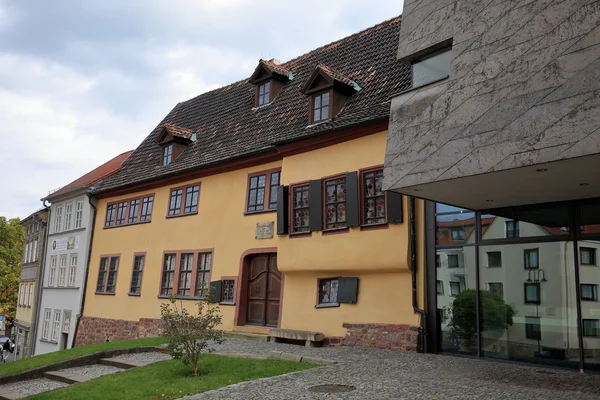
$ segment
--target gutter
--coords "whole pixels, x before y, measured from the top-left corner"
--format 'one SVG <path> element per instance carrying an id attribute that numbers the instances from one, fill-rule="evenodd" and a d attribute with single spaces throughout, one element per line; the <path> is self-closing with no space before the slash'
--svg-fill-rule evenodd
<path id="1" fill-rule="evenodd" d="M 92 202 L 91 194 L 87 194 L 88 201 L 93 210 L 93 215 L 89 245 L 86 265 L 83 288 L 80 310 L 77 315 L 77 319 L 74 333 L 71 344 L 71 348 L 75 347 L 75 343 L 76 339 L 81 318 L 82 317 L 85 303 L 89 274 L 89 270 L 91 259 L 91 254 L 94 235 L 96 220 L 97 208 Z"/>
<path id="2" fill-rule="evenodd" d="M 48 244 L 48 231 L 51 219 L 50 207 L 45 204 L 47 200 L 42 200 L 43 205 L 48 211 L 47 223 L 41 225 L 44 229 L 43 245 L 38 268 L 38 275 L 36 278 L 36 297 L 32 317 L 32 324 L 30 342 L 30 356 L 34 356 L 37 343 L 37 334 L 39 323 L 39 319 L 42 296 L 45 269 Z"/>
<path id="3" fill-rule="evenodd" d="M 417 262 L 416 253 L 417 249 L 416 242 L 416 229 L 415 206 L 415 198 L 410 196 L 409 203 L 409 241 L 411 257 L 410 264 L 412 279 L 412 304 L 413 310 L 421 316 L 420 321 L 419 338 L 420 336 L 421 343 L 418 347 L 418 352 L 427 352 L 427 328 L 426 330 L 427 315 L 425 311 L 418 307 L 417 290 Z"/>

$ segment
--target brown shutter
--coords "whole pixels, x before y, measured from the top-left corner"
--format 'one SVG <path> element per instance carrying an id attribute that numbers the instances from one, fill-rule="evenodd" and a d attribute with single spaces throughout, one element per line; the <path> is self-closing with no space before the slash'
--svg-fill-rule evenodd
<path id="1" fill-rule="evenodd" d="M 288 194 L 289 188 L 288 186 L 279 186 L 277 189 L 277 235 L 284 235 L 288 233 L 288 217 L 289 213 L 288 208 L 289 198 Z"/>
<path id="2" fill-rule="evenodd" d="M 314 180 L 309 183 L 309 199 L 310 203 L 309 208 L 309 223 L 310 231 L 322 231 L 322 217 L 323 213 L 322 206 L 322 185 L 321 180 Z"/>
<path id="3" fill-rule="evenodd" d="M 360 225 L 359 218 L 358 193 L 358 176 L 357 172 L 351 172 L 346 174 L 346 221 L 348 227 L 357 227 Z"/>
<path id="4" fill-rule="evenodd" d="M 338 303 L 347 303 L 354 304 L 357 302 L 358 290 L 358 277 L 344 277 L 339 279 L 338 290 Z"/>
<path id="5" fill-rule="evenodd" d="M 217 303 L 221 302 L 222 286 L 222 281 L 221 280 L 217 281 L 210 282 L 210 302 L 213 303 Z"/>
<path id="6" fill-rule="evenodd" d="M 386 194 L 387 218 L 387 223 L 403 223 L 403 198 L 402 194 L 395 192 L 391 191 L 387 191 Z"/>

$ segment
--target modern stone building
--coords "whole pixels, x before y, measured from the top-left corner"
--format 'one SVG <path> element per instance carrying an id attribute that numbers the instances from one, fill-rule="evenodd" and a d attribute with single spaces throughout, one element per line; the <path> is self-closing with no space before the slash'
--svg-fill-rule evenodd
<path id="1" fill-rule="evenodd" d="M 600 305 L 598 301 L 597 248 L 600 241 L 600 64 L 600 1 L 581 0 L 471 1 L 405 1 L 397 59 L 412 67 L 412 87 L 393 97 L 385 161 L 384 188 L 429 200 L 427 216 L 428 232 L 428 285 L 427 350 L 433 352 L 466 351 L 478 356 L 560 365 L 583 369 L 598 369 L 600 365 L 597 349 L 600 332 Z M 444 301 L 436 292 L 437 281 L 444 277 L 448 254 L 462 254 L 464 265 L 472 265 L 472 279 L 462 279 L 476 294 L 476 317 L 472 322 L 474 346 L 466 346 L 459 334 L 447 341 L 442 327 L 452 323 L 452 317 L 439 310 L 445 307 L 458 315 L 468 302 L 462 290 Z M 489 314 L 488 292 L 497 294 L 502 282 L 503 300 L 515 312 L 506 330 L 488 322 L 499 315 Z M 517 351 L 515 346 L 490 345 L 490 338 L 508 336 L 521 342 L 536 341 L 533 351 Z M 520 298 L 540 307 L 523 307 L 508 299 Z M 504 268 L 504 273 L 490 271 L 489 259 Z M 499 235 L 484 234 L 493 227 Z M 442 268 L 436 268 L 436 261 L 442 261 Z"/>

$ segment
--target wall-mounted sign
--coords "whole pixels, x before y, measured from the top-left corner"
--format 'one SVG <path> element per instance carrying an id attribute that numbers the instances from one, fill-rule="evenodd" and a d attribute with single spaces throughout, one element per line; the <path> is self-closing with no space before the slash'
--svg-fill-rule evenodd
<path id="1" fill-rule="evenodd" d="M 256 225 L 255 238 L 260 240 L 261 239 L 272 239 L 274 234 L 274 222 L 272 221 L 270 222 L 258 222 Z"/>
<path id="2" fill-rule="evenodd" d="M 52 245 L 52 251 L 62 251 L 69 250 L 78 249 L 80 241 L 79 236 L 70 236 L 72 237 L 57 239 L 53 240 Z"/>

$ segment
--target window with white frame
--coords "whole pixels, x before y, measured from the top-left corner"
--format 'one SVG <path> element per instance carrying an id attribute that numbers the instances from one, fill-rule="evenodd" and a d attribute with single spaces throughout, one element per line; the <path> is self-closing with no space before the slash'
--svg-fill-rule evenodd
<path id="1" fill-rule="evenodd" d="M 63 210 L 62 206 L 58 206 L 56 209 L 55 216 L 55 221 L 54 232 L 60 232 L 62 223 L 62 214 Z"/>
<path id="2" fill-rule="evenodd" d="M 24 286 L 24 284 L 20 284 L 20 286 L 18 296 L 18 306 L 22 306 L 23 302 Z"/>
<path id="3" fill-rule="evenodd" d="M 23 263 L 26 263 L 27 261 L 28 244 L 27 242 L 25 245 L 25 247 L 23 257 Z"/>
<path id="4" fill-rule="evenodd" d="M 29 296 L 29 289 L 30 285 L 29 284 L 25 284 L 24 291 L 24 296 L 22 301 L 22 305 L 25 306 L 29 305 L 27 304 Z"/>
<path id="5" fill-rule="evenodd" d="M 50 265 L 48 282 L 48 286 L 55 286 L 56 280 L 57 258 L 56 256 L 52 256 L 50 261 Z"/>
<path id="6" fill-rule="evenodd" d="M 71 229 L 72 212 L 73 204 L 71 203 L 72 204 L 67 204 L 65 207 L 65 231 L 67 231 Z"/>
<path id="7" fill-rule="evenodd" d="M 49 336 L 50 322 L 52 314 L 52 310 L 50 309 L 45 309 L 44 313 L 44 317 L 42 329 L 42 339 L 44 339 L 48 340 Z"/>
<path id="8" fill-rule="evenodd" d="M 62 313 L 61 310 L 54 310 L 54 316 L 52 330 L 52 334 L 51 341 L 58 342 L 59 334 L 60 330 L 61 316 Z"/>
<path id="9" fill-rule="evenodd" d="M 75 287 L 78 256 L 77 254 L 71 254 L 70 259 L 69 269 L 68 280 L 68 286 L 73 287 L 74 285 Z"/>
<path id="10" fill-rule="evenodd" d="M 62 333 L 68 334 L 70 330 L 71 316 L 71 310 L 64 310 L 63 315 L 63 320 Z"/>
<path id="11" fill-rule="evenodd" d="M 81 228 L 82 227 L 83 207 L 83 201 L 77 201 L 76 205 L 75 220 L 75 229 Z"/>
<path id="12" fill-rule="evenodd" d="M 32 306 L 33 302 L 33 298 L 34 288 L 35 284 L 31 284 L 30 287 L 28 303 L 28 306 Z"/>
<path id="13" fill-rule="evenodd" d="M 65 286 L 66 282 L 67 259 L 67 255 L 61 255 L 60 262 L 59 271 L 58 282 L 58 286 L 63 287 Z"/>
<path id="14" fill-rule="evenodd" d="M 35 239 L 33 243 L 32 261 L 34 262 L 37 261 L 37 257 L 38 243 L 38 239 Z"/>

